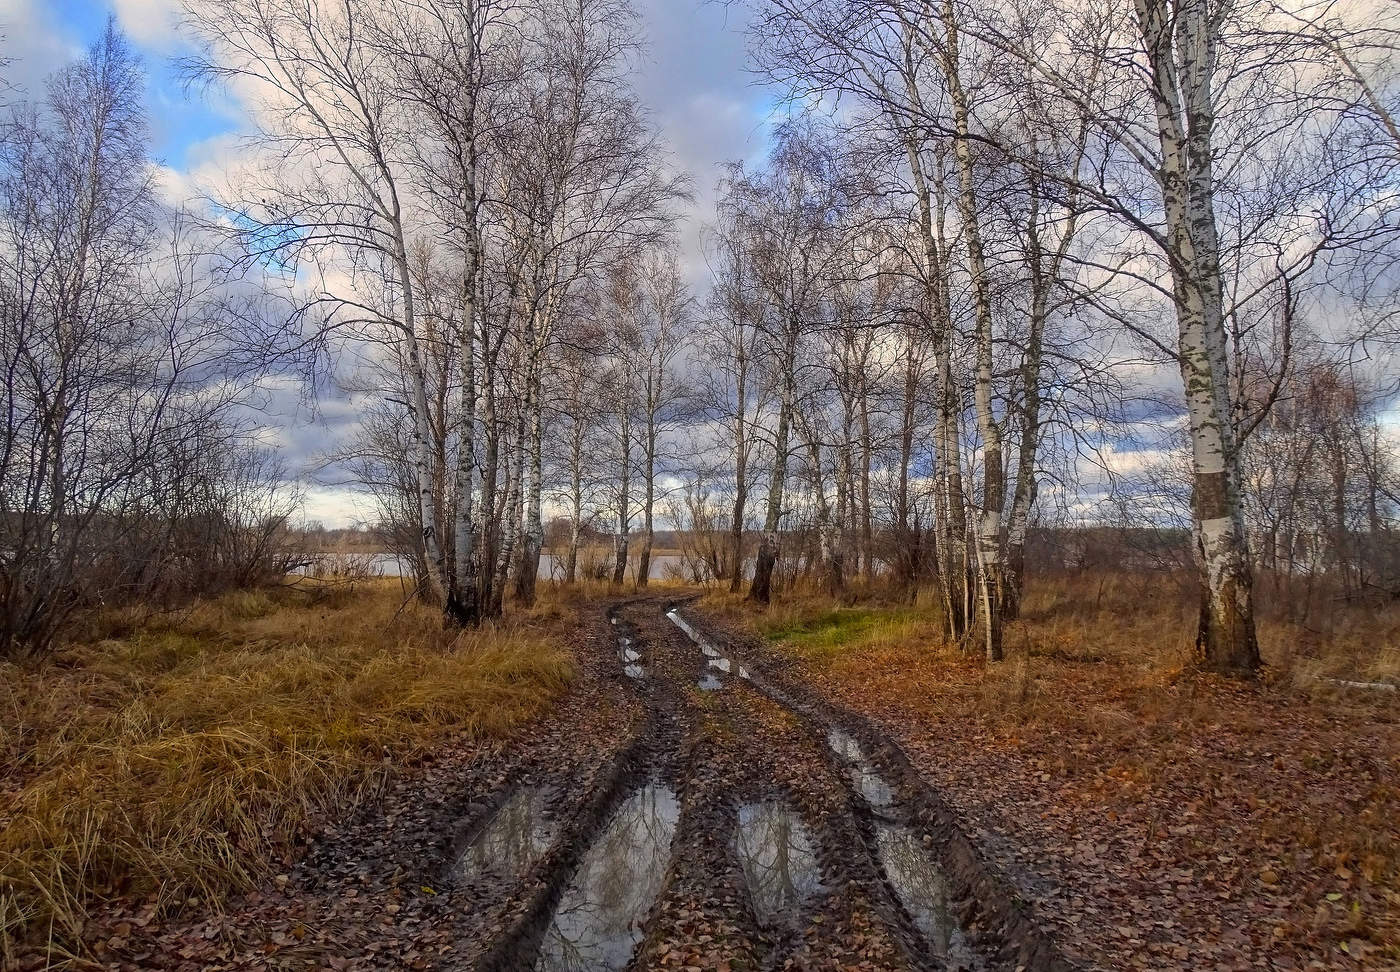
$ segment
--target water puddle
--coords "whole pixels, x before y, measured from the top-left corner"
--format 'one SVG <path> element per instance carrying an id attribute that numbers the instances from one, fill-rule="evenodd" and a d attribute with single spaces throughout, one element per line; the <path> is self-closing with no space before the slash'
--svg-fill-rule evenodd
<path id="1" fill-rule="evenodd" d="M 664 786 L 650 783 L 625 801 L 587 852 L 558 904 L 541 946 L 535 972 L 564 972 L 568 970 L 620 970 L 626 967 L 643 932 L 642 926 L 662 886 L 679 811 L 674 791 Z"/>
<path id="2" fill-rule="evenodd" d="M 513 878 L 519 878 L 550 847 L 555 829 L 554 823 L 545 816 L 550 791 L 537 787 L 528 787 L 516 791 L 497 811 L 490 821 L 458 860 L 455 870 L 458 880 L 464 884 L 488 874 Z"/>
<path id="3" fill-rule="evenodd" d="M 971 946 L 949 907 L 947 881 L 944 873 L 917 835 L 905 827 L 878 824 L 876 834 L 881 865 L 901 902 L 937 955 L 951 967 L 972 970 L 985 969 L 985 964 Z"/>
<path id="4" fill-rule="evenodd" d="M 736 665 L 708 640 L 680 616 L 676 610 L 666 612 L 666 617 L 687 635 L 691 641 L 699 647 L 709 666 L 725 674 L 737 673 L 740 677 L 747 680 L 751 679 L 750 671 L 744 665 Z M 713 674 L 707 671 L 700 680 L 699 687 L 707 691 L 715 690 L 722 687 Z"/>
<path id="5" fill-rule="evenodd" d="M 633 638 L 621 635 L 618 639 L 619 651 L 619 656 L 623 664 L 624 673 L 629 677 L 635 679 L 642 679 L 645 675 L 645 670 L 642 664 L 643 658 L 641 653 L 634 645 Z"/>
<path id="6" fill-rule="evenodd" d="M 893 791 L 889 784 L 875 771 L 857 740 L 839 728 L 831 728 L 828 733 L 828 744 L 835 754 L 848 764 L 849 773 L 854 784 L 873 809 L 887 808 L 893 801 Z"/>
<path id="7" fill-rule="evenodd" d="M 759 922 L 768 926 L 785 917 L 795 918 L 805 903 L 821 889 L 820 870 L 807 827 L 799 815 L 780 802 L 767 801 L 742 806 L 739 811 L 735 845 Z"/>

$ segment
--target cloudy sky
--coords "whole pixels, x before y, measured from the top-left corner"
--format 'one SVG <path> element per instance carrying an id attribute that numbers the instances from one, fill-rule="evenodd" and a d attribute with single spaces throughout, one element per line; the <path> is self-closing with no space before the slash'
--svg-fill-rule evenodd
<path id="1" fill-rule="evenodd" d="M 676 165 L 692 175 L 697 200 L 682 234 L 691 284 L 702 288 L 706 272 L 698 250 L 700 228 L 713 210 L 714 188 L 724 161 L 760 157 L 764 151 L 773 99 L 745 71 L 744 11 L 715 0 L 637 0 L 650 50 L 640 67 L 635 89 L 671 148 Z M 79 54 L 95 39 L 111 15 L 146 58 L 154 155 L 162 167 L 164 190 L 174 199 L 187 198 L 202 169 L 220 164 L 247 126 L 241 106 L 222 97 L 185 91 L 172 62 L 185 48 L 177 23 L 178 0 L 0 0 L 0 25 L 9 81 L 32 95 L 41 91 L 44 77 Z M 346 432 L 355 422 L 356 402 L 322 397 L 313 413 L 300 405 L 295 387 L 270 387 L 266 437 L 279 445 L 294 470 Z M 306 516 L 340 526 L 371 514 L 369 508 L 328 480 L 309 489 Z"/>

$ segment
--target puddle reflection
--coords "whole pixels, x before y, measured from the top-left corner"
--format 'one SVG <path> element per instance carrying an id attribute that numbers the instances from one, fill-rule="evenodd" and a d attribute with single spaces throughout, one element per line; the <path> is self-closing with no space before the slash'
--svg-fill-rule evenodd
<path id="1" fill-rule="evenodd" d="M 573 972 L 577 970 L 619 970 L 625 968 L 642 933 L 642 926 L 660 890 L 667 866 L 679 809 L 673 790 L 651 783 L 633 795 L 620 807 L 601 835 L 589 849 L 559 903 L 543 939 L 536 972 Z"/>
<path id="2" fill-rule="evenodd" d="M 752 678 L 746 666 L 736 665 L 673 610 L 666 613 L 666 617 L 687 635 L 692 642 L 699 646 L 709 666 L 726 674 L 737 672 L 740 677 L 746 680 Z M 723 687 L 708 670 L 697 683 L 702 690 L 713 691 Z"/>
<path id="3" fill-rule="evenodd" d="M 882 866 L 901 902 L 938 956 L 946 960 L 951 967 L 978 970 L 986 966 L 970 946 L 949 907 L 947 883 L 944 873 L 917 835 L 906 828 L 882 824 L 877 826 L 877 843 Z"/>
<path id="4" fill-rule="evenodd" d="M 795 917 L 806 902 L 821 888 L 820 871 L 807 828 L 799 815 L 781 803 L 768 801 L 762 803 L 743 805 L 739 811 L 735 845 L 756 912 L 761 924 L 771 924 L 784 917 Z"/>
<path id="5" fill-rule="evenodd" d="M 623 664 L 624 674 L 633 679 L 642 679 L 646 674 L 642 663 L 643 659 L 642 653 L 635 647 L 631 636 L 619 636 L 618 640 L 619 650 L 619 656 Z"/>
<path id="6" fill-rule="evenodd" d="M 848 764 L 848 769 L 854 784 L 872 808 L 886 808 L 893 802 L 893 792 L 891 787 L 873 768 L 857 740 L 839 728 L 831 728 L 828 733 L 828 743 L 835 754 Z"/>
<path id="7" fill-rule="evenodd" d="M 518 878 L 547 850 L 553 837 L 554 823 L 545 816 L 549 792 L 539 787 L 528 787 L 517 791 L 506 801 L 459 859 L 456 868 L 457 879 L 463 883 L 471 882 L 485 874 Z"/>

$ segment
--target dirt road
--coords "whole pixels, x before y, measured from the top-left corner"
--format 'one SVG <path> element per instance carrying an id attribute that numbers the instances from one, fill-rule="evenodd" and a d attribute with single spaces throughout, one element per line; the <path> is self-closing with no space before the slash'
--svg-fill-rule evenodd
<path id="1" fill-rule="evenodd" d="M 530 737 L 486 758 L 445 759 L 395 788 L 385 804 L 334 830 L 279 885 L 209 931 L 235 944 L 216 962 L 208 953 L 186 968 L 422 968 L 502 970 L 799 969 L 1068 969 L 1072 967 L 955 826 L 951 814 L 892 744 L 859 719 L 834 709 L 760 665 L 755 647 L 710 621 L 687 601 L 658 595 L 600 602 L 579 627 L 580 683 L 560 711 Z M 155 951 L 132 968 L 181 967 L 180 956 Z M 169 941 L 188 943 L 193 929 L 184 928 Z"/>
<path id="2" fill-rule="evenodd" d="M 460 881 L 503 889 L 535 869 L 537 891 L 512 928 L 492 942 L 480 965 L 505 969 L 800 968 L 959 969 L 1068 967 L 958 833 L 938 801 L 886 740 L 758 668 L 745 645 L 683 603 L 660 597 L 621 601 L 603 609 L 613 635 L 600 661 L 620 690 L 637 699 L 645 712 L 635 742 L 623 749 L 597 812 L 583 813 L 548 797 L 570 783 L 539 778 L 502 794 L 461 851 Z M 542 859 L 551 841 L 567 843 L 569 861 Z"/>

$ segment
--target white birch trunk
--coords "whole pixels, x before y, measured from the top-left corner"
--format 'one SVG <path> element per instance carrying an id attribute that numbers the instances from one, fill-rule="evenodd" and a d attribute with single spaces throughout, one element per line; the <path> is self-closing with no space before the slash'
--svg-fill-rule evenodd
<path id="1" fill-rule="evenodd" d="M 977 523 L 977 554 L 986 659 L 994 662 L 1003 659 L 1002 630 L 1003 517 L 1005 494 L 1001 428 L 993 412 L 993 354 L 992 315 L 975 186 L 975 172 L 971 153 L 968 104 L 960 75 L 958 30 L 952 0 L 944 0 L 943 6 L 946 34 L 943 61 L 954 121 L 953 147 L 958 175 L 958 205 L 969 261 L 975 316 L 976 372 L 974 398 L 983 454 L 983 483 Z"/>
<path id="2" fill-rule="evenodd" d="M 1171 11 L 1163 0 L 1134 0 L 1151 72 L 1161 154 L 1161 187 L 1178 322 L 1178 351 L 1192 440 L 1196 553 L 1201 574 L 1202 602 L 1196 650 L 1205 666 L 1231 673 L 1253 673 L 1260 664 L 1253 615 L 1252 584 L 1239 491 L 1239 455 L 1233 426 L 1211 162 L 1215 25 L 1204 0 L 1186 0 Z"/>

